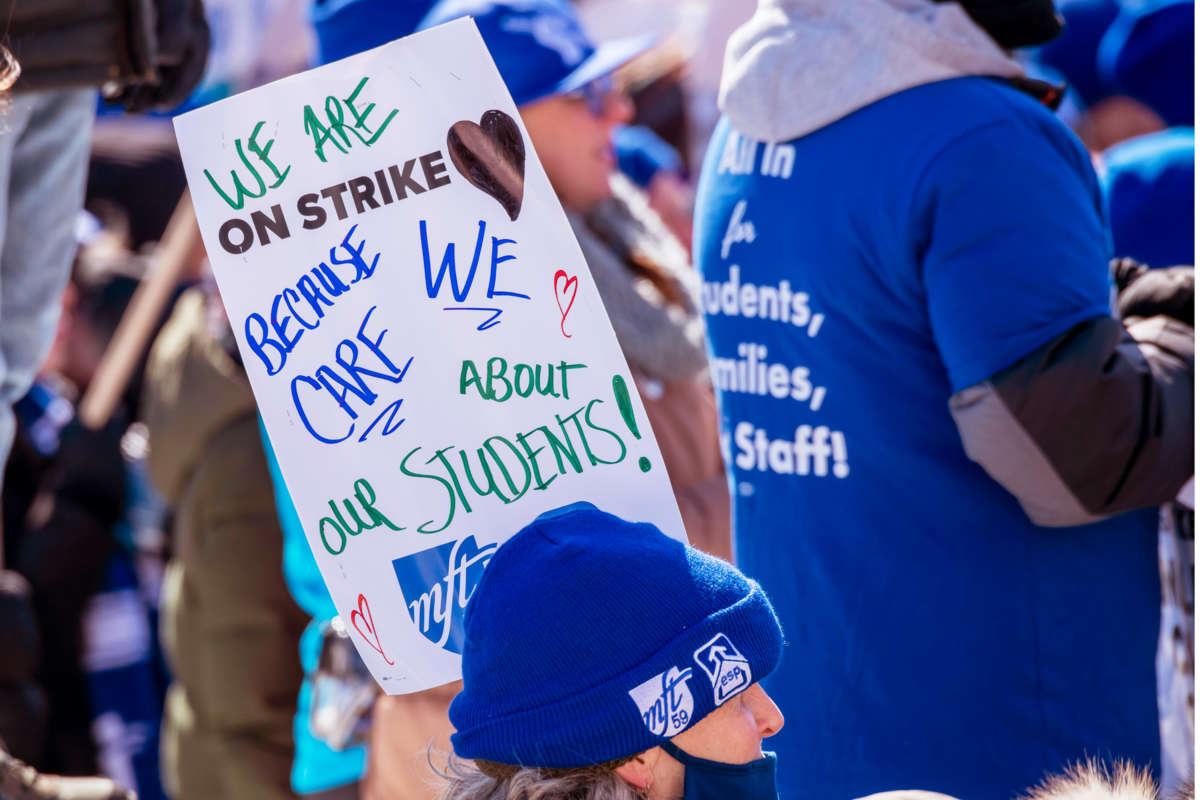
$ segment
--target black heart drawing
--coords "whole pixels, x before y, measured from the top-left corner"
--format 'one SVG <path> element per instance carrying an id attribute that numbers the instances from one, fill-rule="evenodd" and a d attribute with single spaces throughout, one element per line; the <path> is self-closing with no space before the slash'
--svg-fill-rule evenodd
<path id="1" fill-rule="evenodd" d="M 468 120 L 458 121 L 451 126 L 447 135 L 447 145 L 453 164 L 467 181 L 499 202 L 513 222 L 519 215 L 523 198 L 525 150 L 520 129 L 514 120 L 502 111 L 493 109 L 485 112 L 477 124 Z"/>

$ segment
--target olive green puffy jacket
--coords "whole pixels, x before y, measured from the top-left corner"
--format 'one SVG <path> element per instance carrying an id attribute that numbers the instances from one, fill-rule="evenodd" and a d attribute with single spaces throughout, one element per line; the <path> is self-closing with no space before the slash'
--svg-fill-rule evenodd
<path id="1" fill-rule="evenodd" d="M 144 414 L 151 438 L 150 470 L 153 481 L 175 509 L 174 550 L 163 591 L 162 636 L 175 680 L 168 696 L 163 735 L 164 777 L 174 800 L 197 800 L 288 797 L 293 744 L 291 730 L 301 678 L 297 642 L 307 619 L 288 594 L 282 571 L 282 537 L 260 438 L 256 409 L 246 375 L 208 331 L 204 294 L 194 291 L 184 295 L 154 345 L 148 367 Z"/>

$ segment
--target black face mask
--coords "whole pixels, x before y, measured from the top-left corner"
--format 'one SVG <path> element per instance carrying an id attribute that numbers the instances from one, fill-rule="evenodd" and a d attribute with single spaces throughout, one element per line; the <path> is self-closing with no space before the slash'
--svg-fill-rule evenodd
<path id="1" fill-rule="evenodd" d="M 1004 50 L 1043 44 L 1055 38 L 1062 30 L 1064 20 L 1056 13 L 1053 0 L 955 0 L 961 5 L 971 18 L 993 38 Z M 952 0 L 933 0 L 937 2 L 948 2 Z"/>

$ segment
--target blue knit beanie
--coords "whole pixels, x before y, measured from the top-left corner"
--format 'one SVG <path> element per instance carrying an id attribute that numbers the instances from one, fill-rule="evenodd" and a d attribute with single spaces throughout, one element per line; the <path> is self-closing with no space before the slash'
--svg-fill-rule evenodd
<path id="1" fill-rule="evenodd" d="M 1194 126 L 1194 85 L 1195 13 L 1193 0 L 1124 0 L 1122 11 L 1102 38 L 1098 53 L 1098 66 L 1101 79 L 1109 83 L 1116 92 L 1130 96 L 1152 108 L 1170 126 Z"/>
<path id="2" fill-rule="evenodd" d="M 669 537 L 651 524 L 628 522 L 585 503 L 576 503 L 542 515 L 498 548 L 466 608 L 462 691 L 452 702 L 448 714 L 457 732 L 450 739 L 458 757 L 531 767 L 568 768 L 596 765 L 638 754 L 683 731 L 775 669 L 781 653 L 782 635 L 776 615 L 762 589 L 732 566 Z"/>
<path id="3" fill-rule="evenodd" d="M 1193 263 L 1194 259 L 1195 233 L 1195 135 L 1192 127 L 1178 127 L 1129 139 L 1109 149 L 1102 156 L 1101 184 L 1108 210 L 1115 257 L 1130 256 L 1155 268 Z"/>
<path id="4" fill-rule="evenodd" d="M 1097 54 L 1102 38 L 1122 8 L 1117 0 L 1067 0 L 1060 4 L 1058 9 L 1065 22 L 1062 34 L 1036 51 L 1034 56 L 1037 61 L 1056 71 L 1072 87 L 1085 109 L 1112 95 L 1113 89 L 1100 76 L 1097 64 Z"/>

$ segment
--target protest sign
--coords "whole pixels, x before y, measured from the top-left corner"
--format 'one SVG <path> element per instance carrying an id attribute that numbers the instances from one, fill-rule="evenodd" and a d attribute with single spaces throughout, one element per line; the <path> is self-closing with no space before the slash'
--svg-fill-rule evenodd
<path id="1" fill-rule="evenodd" d="M 472 20 L 459 20 L 183 115 L 174 122 L 201 231 L 261 414 L 321 573 L 363 659 L 387 693 L 419 691 L 460 677 L 463 609 L 497 545 L 545 510 L 582 499 L 629 519 L 651 521 L 675 538 L 685 538 L 661 456 L 586 263 L 516 110 Z"/>

